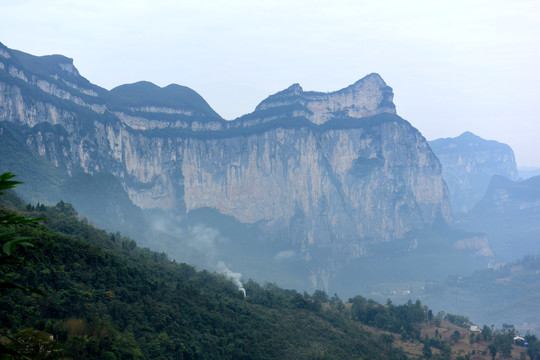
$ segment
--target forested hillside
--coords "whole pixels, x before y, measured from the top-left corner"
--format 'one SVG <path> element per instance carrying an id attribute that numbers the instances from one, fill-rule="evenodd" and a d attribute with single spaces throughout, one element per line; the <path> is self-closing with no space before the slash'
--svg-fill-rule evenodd
<path id="1" fill-rule="evenodd" d="M 10 226 L 17 236 L 30 237 L 33 247 L 19 246 L 11 256 L 13 261 L 9 264 L 2 263 L 1 275 L 4 280 L 43 292 L 44 296 L 31 291 L 4 289 L 0 302 L 0 321 L 7 346 L 16 347 L 16 342 L 8 343 L 10 338 L 40 341 L 39 330 L 52 335 L 59 350 L 48 355 L 76 359 L 245 359 L 358 358 L 386 356 L 390 358 L 405 358 L 400 350 L 389 347 L 362 328 L 358 322 L 344 317 L 344 305 L 337 297 L 323 309 L 321 298 L 269 286 L 263 287 L 253 282 L 245 284 L 247 297 L 227 278 L 168 260 L 166 256 L 137 247 L 135 242 L 120 235 L 105 232 L 77 219 L 77 214 L 71 205 L 62 202 L 53 207 L 26 205 L 11 194 L 1 197 L 4 206 L 17 206 L 25 216 L 47 218 L 42 224 L 22 224 Z M 2 215 L 13 213 L 3 206 Z"/>
<path id="2" fill-rule="evenodd" d="M 330 297 L 321 290 L 312 295 L 248 281 L 243 284 L 247 296 L 229 278 L 168 260 L 167 256 L 137 247 L 135 242 L 116 233 L 110 233 L 97 229 L 80 217 L 70 204 L 61 202 L 51 208 L 40 204 L 25 204 L 13 193 L 6 193 L 0 200 L 2 250 L 1 259 L 2 294 L 0 298 L 1 348 L 6 358 L 65 359 L 353 359 L 460 358 L 451 348 L 460 341 L 465 344 L 467 329 L 462 328 L 454 338 L 440 336 L 441 319 L 418 301 L 396 306 L 389 301 L 385 306 L 357 295 L 346 304 L 336 295 Z M 45 218 L 41 223 L 11 220 L 32 217 Z M 476 347 L 484 349 L 480 359 L 489 356 L 486 343 Z M 463 360 L 471 354 L 462 349 Z"/>

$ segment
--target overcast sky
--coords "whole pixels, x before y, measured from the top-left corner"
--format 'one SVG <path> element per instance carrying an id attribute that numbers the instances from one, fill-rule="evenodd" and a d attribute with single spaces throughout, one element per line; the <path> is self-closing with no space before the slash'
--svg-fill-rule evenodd
<path id="1" fill-rule="evenodd" d="M 540 166 L 540 1 L 536 0 L 406 0 L 337 0 L 329 1 L 307 0 L 216 0 L 212 1 L 156 0 L 103 1 L 99 0 L 0 0 L 0 42 L 11 48 L 37 55 L 60 54 L 71 57 L 82 75 L 97 85 L 110 89 L 121 84 L 147 80 L 161 86 L 176 83 L 195 89 L 223 118 L 232 119 L 252 111 L 265 97 L 298 82 L 305 90 L 334 91 L 348 86 L 369 73 L 376 72 L 393 88 L 398 114 L 413 124 L 429 140 L 441 137 L 453 137 L 469 130 L 480 136 L 509 144 L 514 150 L 518 165 Z"/>

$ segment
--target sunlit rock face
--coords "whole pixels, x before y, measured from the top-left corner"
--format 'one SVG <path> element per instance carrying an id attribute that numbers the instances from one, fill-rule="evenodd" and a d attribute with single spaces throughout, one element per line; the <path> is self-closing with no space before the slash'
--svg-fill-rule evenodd
<path id="1" fill-rule="evenodd" d="M 422 135 L 406 121 L 396 115 L 392 90 L 378 74 L 370 74 L 349 87 L 330 93 L 304 92 L 298 84 L 265 99 L 254 112 L 230 122 L 222 120 L 194 90 L 174 85 L 162 88 L 149 83 L 130 84 L 108 91 L 92 84 L 78 74 L 71 61 L 65 57 L 43 58 L 32 57 L 32 66 L 28 66 L 27 55 L 1 46 L 0 69 L 0 116 L 5 120 L 30 126 L 26 136 L 27 145 L 58 166 L 64 167 L 71 173 L 82 171 L 87 173 L 110 172 L 119 179 L 133 202 L 143 209 L 159 208 L 182 215 L 205 206 L 245 223 L 257 223 L 266 228 L 284 227 L 303 258 L 309 261 L 315 249 L 325 249 L 337 259 L 351 259 L 369 254 L 371 245 L 403 238 L 409 231 L 431 226 L 438 221 L 451 222 L 451 211 L 440 164 Z M 329 278 L 325 269 L 318 281 Z M 40 62 L 47 63 L 38 69 Z"/>
<path id="2" fill-rule="evenodd" d="M 493 253 L 490 247 L 489 241 L 485 233 L 480 235 L 476 235 L 468 238 L 457 240 L 454 245 L 456 249 L 470 249 L 475 250 L 475 255 L 480 256 L 492 257 Z"/>
<path id="3" fill-rule="evenodd" d="M 518 173 L 513 151 L 508 145 L 495 141 L 483 139 L 467 131 L 456 138 L 444 138 L 428 142 L 443 166 L 443 175 L 448 185 L 452 208 L 456 213 L 469 211 L 484 196 L 493 175 L 500 175 L 512 180 L 518 180 Z"/>
<path id="4" fill-rule="evenodd" d="M 302 106 L 304 111 L 299 112 L 314 123 L 320 125 L 334 118 L 346 117 L 357 118 L 367 117 L 383 113 L 396 114 L 392 90 L 378 74 L 371 74 L 351 85 L 338 91 L 327 93 L 309 91 L 305 93 L 299 84 L 295 84 L 284 90 L 269 97 L 256 107 L 256 113 L 271 109 L 280 109 L 285 112 L 288 107 Z"/>
<path id="5" fill-rule="evenodd" d="M 205 140 L 189 139 L 184 148 L 182 167 L 185 193 L 184 200 L 187 211 L 206 206 L 218 209 L 222 213 L 234 216 L 242 222 L 273 221 L 281 219 L 298 221 L 294 224 L 303 228 L 306 245 L 339 244 L 348 245 L 350 254 L 362 254 L 364 245 L 359 239 L 377 242 L 400 238 L 409 230 L 433 223 L 439 216 L 450 221 L 450 216 L 445 187 L 440 174 L 440 166 L 421 135 L 402 119 L 393 118 L 386 120 L 381 119 L 366 127 L 322 129 L 315 127 L 288 129 L 276 128 L 257 134 L 227 139 Z"/>

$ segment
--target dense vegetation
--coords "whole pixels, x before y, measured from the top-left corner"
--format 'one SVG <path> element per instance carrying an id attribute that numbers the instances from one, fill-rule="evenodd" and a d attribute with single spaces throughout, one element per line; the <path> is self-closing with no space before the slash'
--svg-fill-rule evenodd
<path id="1" fill-rule="evenodd" d="M 50 358 L 57 355 L 75 359 L 161 359 L 210 359 L 343 358 L 378 358 L 383 354 L 389 358 L 405 358 L 400 350 L 389 347 L 361 327 L 359 323 L 345 316 L 343 303 L 336 297 L 323 308 L 324 295 L 309 295 L 249 282 L 245 284 L 247 298 L 225 277 L 194 269 L 190 266 L 169 261 L 165 255 L 138 248 L 133 240 L 97 229 L 78 219 L 75 209 L 63 201 L 52 207 L 24 205 L 15 196 L 3 197 L 3 202 L 23 208 L 25 216 L 47 218 L 43 224 L 29 223 L 8 226 L 20 236 L 31 238 L 34 247 L 19 247 L 16 251 L 16 261 L 1 268 L 1 278 L 41 292 L 46 296 L 30 291 L 6 290 L 0 298 L 2 333 L 15 340 L 12 344 L 21 344 L 25 341 L 39 343 L 47 340 L 47 334 L 53 335 L 55 344 L 48 353 Z M 1 214 L 10 214 L 4 207 Z"/>
<path id="2" fill-rule="evenodd" d="M 188 109 L 196 114 L 199 120 L 205 119 L 216 121 L 223 121 L 222 119 L 197 92 L 187 87 L 175 84 L 171 84 L 163 88 L 149 82 L 141 81 L 136 83 L 121 85 L 111 90 L 106 96 L 107 105 L 111 109 L 116 110 L 118 109 L 125 112 L 132 113 L 132 107 L 144 108 L 145 106 L 154 107 L 177 108 Z M 193 116 L 186 116 L 186 120 L 192 120 Z M 152 115 L 150 111 L 147 115 Z M 176 115 L 176 120 L 180 117 Z"/>
<path id="3" fill-rule="evenodd" d="M 0 272 L 2 283 L 0 302 L 1 351 L 5 358 L 66 359 L 375 359 L 400 359 L 413 358 L 451 359 L 451 345 L 464 337 L 457 330 L 446 340 L 437 331 L 429 337 L 424 330 L 428 326 L 440 326 L 441 314 L 433 315 L 432 311 L 418 301 L 395 306 L 389 300 L 385 306 L 357 295 L 346 304 L 336 295 L 330 297 L 323 291 L 317 290 L 311 295 L 283 289 L 271 284 L 262 285 L 250 280 L 244 284 L 247 297 L 227 278 L 168 260 L 167 256 L 138 247 L 134 241 L 120 235 L 97 229 L 79 217 L 73 206 L 62 201 L 55 206 L 25 204 L 12 192 L 0 197 L 0 236 L 2 247 Z M 484 355 L 501 354 L 507 356 L 512 347 L 513 326 L 503 331 L 495 331 L 487 327 L 476 337 L 471 335 L 470 344 L 490 340 L 490 347 L 483 350 Z M 536 338 L 530 335 L 529 357 L 534 360 L 540 346 Z M 460 326 L 467 326 L 468 318 L 447 314 L 444 318 Z M 421 352 L 405 352 L 401 345 L 407 341 L 421 347 Z M 26 218 L 46 218 L 41 224 Z M 6 246 L 15 242 L 21 246 Z"/>

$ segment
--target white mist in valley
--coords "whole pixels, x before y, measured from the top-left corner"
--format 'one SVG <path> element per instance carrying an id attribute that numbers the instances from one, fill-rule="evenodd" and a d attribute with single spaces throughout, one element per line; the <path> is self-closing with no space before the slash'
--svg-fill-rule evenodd
<path id="1" fill-rule="evenodd" d="M 163 240 L 160 249 L 176 260 L 200 266 L 223 275 L 234 283 L 238 290 L 246 297 L 246 292 L 241 282 L 242 274 L 231 270 L 225 262 L 219 259 L 218 243 L 225 243 L 230 240 L 224 237 L 217 229 L 200 224 L 195 225 L 184 228 L 178 225 L 178 219 L 170 219 L 163 217 L 156 217 L 152 222 L 153 228 L 156 232 L 162 234 L 154 237 L 163 239 L 163 235 L 166 235 L 167 239 Z"/>

